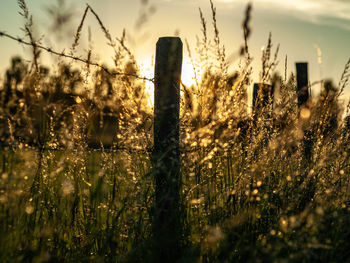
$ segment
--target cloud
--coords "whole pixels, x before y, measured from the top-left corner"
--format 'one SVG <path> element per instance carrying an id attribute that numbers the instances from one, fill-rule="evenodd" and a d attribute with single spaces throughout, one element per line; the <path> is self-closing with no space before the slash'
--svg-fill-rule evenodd
<path id="1" fill-rule="evenodd" d="M 318 18 L 326 17 L 346 20 L 350 22 L 350 1 L 346 0 L 257 0 L 251 1 L 253 5 L 260 8 L 269 9 L 278 8 L 287 11 L 297 11 L 298 13 L 302 13 L 313 19 Z M 250 1 L 244 0 L 217 0 L 214 2 L 221 3 L 227 3 L 227 4 L 237 3 L 244 4 Z"/>
<path id="2" fill-rule="evenodd" d="M 350 0 L 213 0 L 214 4 L 219 7 L 231 10 L 239 5 L 245 5 L 252 1 L 254 9 L 264 10 L 272 12 L 284 12 L 287 16 L 292 16 L 297 19 L 320 25 L 330 25 L 339 27 L 350 30 Z M 155 0 L 155 1 L 179 3 L 190 3 L 195 4 L 208 3 L 210 0 Z"/>
<path id="3" fill-rule="evenodd" d="M 251 1 L 256 8 L 274 11 L 275 10 L 283 11 L 287 12 L 292 15 L 301 20 L 306 20 L 313 23 L 322 24 L 329 24 L 331 19 L 335 19 L 334 24 L 345 28 L 350 29 L 350 1 L 346 0 L 254 0 L 256 1 Z M 224 4 L 244 4 L 250 2 L 247 0 L 216 0 L 217 3 Z"/>
<path id="4" fill-rule="evenodd" d="M 276 0 L 260 0 L 260 2 L 265 2 L 274 4 L 278 5 L 282 8 L 286 8 L 290 10 L 293 9 L 304 13 L 309 15 L 318 17 L 323 16 L 345 19 L 350 21 L 350 6 L 349 2 L 342 1 L 338 0 L 286 0 L 282 1 Z"/>

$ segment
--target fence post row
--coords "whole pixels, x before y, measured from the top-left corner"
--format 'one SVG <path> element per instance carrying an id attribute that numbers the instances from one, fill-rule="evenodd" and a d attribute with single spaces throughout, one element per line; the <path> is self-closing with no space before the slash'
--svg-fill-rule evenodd
<path id="1" fill-rule="evenodd" d="M 298 100 L 298 106 L 299 108 L 307 103 L 309 96 L 308 83 L 309 85 L 308 74 L 308 63 L 304 62 L 296 63 L 297 90 Z M 262 83 L 254 83 L 253 92 L 253 102 L 252 100 L 253 108 L 253 112 L 263 108 L 267 106 L 270 99 L 271 98 L 273 102 L 274 91 L 274 87 L 268 84 Z"/>
<path id="2" fill-rule="evenodd" d="M 182 61 L 182 51 L 183 47 L 181 39 L 177 37 L 163 37 L 158 40 L 156 47 L 155 76 L 154 105 L 154 147 L 152 156 L 152 160 L 154 164 L 155 190 L 155 205 L 153 223 L 153 229 L 155 256 L 155 262 L 172 262 L 176 261 L 180 246 L 179 242 L 181 237 L 181 225 L 179 197 L 180 187 L 180 166 L 179 133 L 180 89 L 180 85 Z M 253 93 L 253 109 L 254 115 L 274 101 L 273 100 L 274 87 L 270 85 L 262 83 L 255 83 Z M 296 63 L 298 106 L 299 109 L 306 104 L 309 98 L 308 83 L 308 63 Z M 310 144 L 306 139 L 305 144 L 306 156 L 310 149 Z"/>
<path id="3" fill-rule="evenodd" d="M 155 188 L 155 203 L 153 229 L 155 252 L 156 257 L 155 262 L 174 262 L 179 253 L 179 241 L 181 237 L 181 226 L 179 198 L 180 184 L 180 166 L 179 133 L 180 85 L 183 47 L 181 39 L 177 37 L 163 37 L 158 40 L 156 47 L 155 76 L 154 105 L 154 146 L 152 159 L 154 163 Z"/>
<path id="4" fill-rule="evenodd" d="M 262 83 L 254 83 L 253 92 L 253 99 L 252 103 L 253 107 L 253 126 L 256 127 L 257 118 L 263 109 L 269 106 L 273 107 L 274 91 L 274 86 L 268 84 Z M 297 92 L 298 100 L 298 106 L 299 112 L 303 106 L 307 106 L 307 102 L 309 99 L 309 93 L 308 67 L 308 63 L 304 62 L 296 63 Z M 308 134 L 307 135 L 304 140 L 304 149 L 306 158 L 310 160 L 312 146 Z M 270 120 L 271 116 L 269 115 L 265 117 Z M 268 111 L 265 113 L 269 114 L 270 112 Z M 269 105 L 270 102 L 273 105 Z M 267 126 L 267 131 L 269 128 Z"/>

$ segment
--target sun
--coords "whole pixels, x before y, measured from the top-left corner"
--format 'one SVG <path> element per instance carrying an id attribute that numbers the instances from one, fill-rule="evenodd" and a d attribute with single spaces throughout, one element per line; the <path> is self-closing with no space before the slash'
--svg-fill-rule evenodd
<path id="1" fill-rule="evenodd" d="M 154 77 L 154 64 L 153 57 L 145 57 L 147 58 L 143 58 L 139 59 L 140 63 L 138 64 L 140 73 L 141 76 L 146 78 L 149 79 L 153 79 Z M 154 83 L 153 83 L 150 81 L 146 81 L 145 84 L 145 89 L 148 95 L 148 103 L 147 101 L 148 106 L 152 108 L 154 104 L 154 95 L 153 97 L 154 89 Z"/>
<path id="2" fill-rule="evenodd" d="M 194 66 L 190 59 L 187 57 L 186 56 L 183 60 L 181 77 L 182 83 L 187 86 L 198 85 L 198 83 L 203 73 L 201 68 Z"/>
<path id="3" fill-rule="evenodd" d="M 182 69 L 181 76 L 181 80 L 184 85 L 190 87 L 188 86 L 196 85 L 200 80 L 202 74 L 202 70 L 200 68 L 194 67 L 189 58 L 185 56 L 183 59 Z M 154 78 L 154 58 L 152 57 L 140 58 L 139 68 L 141 76 L 150 79 Z M 146 84 L 146 91 L 149 95 L 149 99 L 148 104 L 149 106 L 153 107 L 154 103 L 154 84 L 150 81 L 146 81 L 145 86 Z"/>

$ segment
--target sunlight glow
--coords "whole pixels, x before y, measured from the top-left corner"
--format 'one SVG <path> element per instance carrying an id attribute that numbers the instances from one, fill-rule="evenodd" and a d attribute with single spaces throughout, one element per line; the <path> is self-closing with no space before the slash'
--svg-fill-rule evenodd
<path id="1" fill-rule="evenodd" d="M 152 57 L 145 57 L 147 58 L 142 58 L 137 61 L 141 61 L 139 65 L 139 68 L 141 76 L 144 77 L 151 79 L 154 77 L 154 58 Z M 149 96 L 148 105 L 149 106 L 152 108 L 154 104 L 154 95 L 153 97 L 154 89 L 154 85 L 152 82 L 148 81 L 146 81 L 145 84 L 146 88 L 146 92 L 147 92 Z"/>
<path id="2" fill-rule="evenodd" d="M 191 61 L 188 57 L 184 57 L 183 61 L 181 78 L 184 85 L 188 86 L 197 85 L 197 84 L 200 80 L 202 75 L 203 74 L 202 69 L 193 66 Z"/>
<path id="3" fill-rule="evenodd" d="M 195 70 L 189 58 L 185 56 L 183 60 L 181 78 L 182 83 L 187 86 L 197 85 L 197 84 L 200 80 L 201 76 L 203 72 L 200 68 L 196 67 Z M 141 63 L 139 64 L 141 76 L 152 79 L 154 76 L 154 62 L 152 57 L 147 57 L 149 58 L 144 58 L 140 59 Z M 145 86 L 146 84 L 146 91 L 149 95 L 150 101 L 149 99 L 148 105 L 152 107 L 153 107 L 154 103 L 154 85 L 151 81 L 146 81 Z"/>

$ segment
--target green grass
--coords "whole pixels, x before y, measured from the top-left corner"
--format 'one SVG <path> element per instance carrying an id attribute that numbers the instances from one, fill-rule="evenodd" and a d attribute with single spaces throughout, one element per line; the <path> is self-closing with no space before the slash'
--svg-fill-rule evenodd
<path id="1" fill-rule="evenodd" d="M 303 166 L 302 158 L 297 153 L 290 157 L 283 155 L 283 149 L 269 149 L 249 163 L 232 150 L 224 154 L 217 154 L 211 159 L 212 167 L 190 165 L 184 160 L 182 196 L 183 203 L 184 249 L 183 261 L 216 262 L 280 262 L 345 262 L 349 256 L 349 233 L 346 228 L 350 222 L 349 199 L 349 168 L 348 157 L 339 156 L 337 148 L 322 149 L 324 161 L 309 167 Z M 151 257 L 152 250 L 150 246 L 152 207 L 154 189 L 150 172 L 150 163 L 147 155 L 118 152 L 52 150 L 39 152 L 32 149 L 2 149 L 1 154 L 2 166 L 0 210 L 1 222 L 1 261 L 6 262 L 86 261 L 119 262 L 145 261 Z M 200 175 L 188 171 L 192 166 Z"/>
<path id="2" fill-rule="evenodd" d="M 130 250 L 149 235 L 149 217 L 151 186 L 150 179 L 146 173 L 149 168 L 149 163 L 146 156 L 117 153 L 54 151 L 44 151 L 40 153 L 33 150 L 8 150 L 2 153 L 6 169 L 2 174 L 1 185 L 1 217 L 2 221 L 1 234 L 1 261 L 7 261 L 11 259 L 18 262 L 45 259 L 64 261 L 87 261 L 100 259 L 106 261 L 110 257 L 111 261 L 125 257 Z"/>

